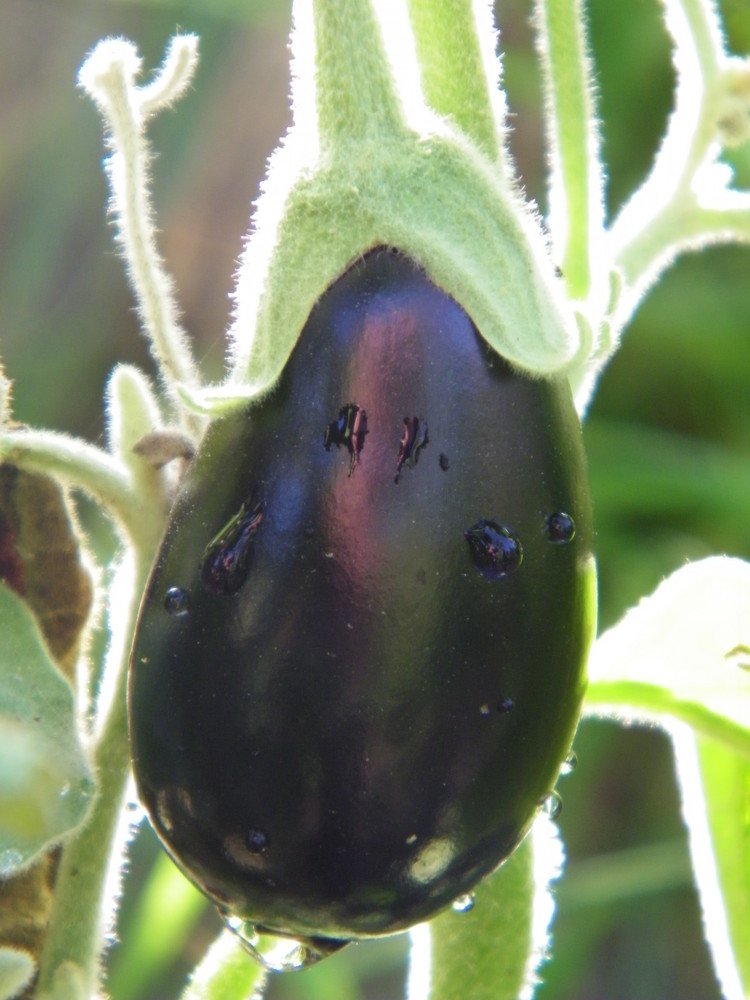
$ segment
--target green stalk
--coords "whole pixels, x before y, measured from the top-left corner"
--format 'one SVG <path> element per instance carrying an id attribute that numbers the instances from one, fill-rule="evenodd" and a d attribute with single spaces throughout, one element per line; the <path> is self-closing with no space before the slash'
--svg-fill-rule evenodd
<path id="1" fill-rule="evenodd" d="M 315 85 L 319 135 L 322 147 L 335 154 L 344 145 L 361 140 L 374 133 L 399 135 L 405 131 L 402 113 L 384 50 L 382 35 L 369 0 L 313 0 L 316 77 Z"/>
<path id="2" fill-rule="evenodd" d="M 122 630 L 123 642 L 119 657 L 116 691 L 109 713 L 92 753 L 92 759 L 98 782 L 98 794 L 85 825 L 63 849 L 47 936 L 41 958 L 36 996 L 38 1000 L 88 1000 L 97 990 L 103 919 L 106 915 L 106 888 L 117 844 L 118 828 L 122 820 L 122 806 L 130 771 L 126 701 L 127 665 L 129 653 L 129 639 L 133 632 L 138 608 L 137 596 L 143 592 L 152 561 L 152 552 L 136 552 L 136 567 L 130 604 Z"/>
<path id="3" fill-rule="evenodd" d="M 501 150 L 500 121 L 496 121 L 490 91 L 497 91 L 498 82 L 477 71 L 483 62 L 473 3 L 469 0 L 407 0 L 421 72 L 422 87 L 427 104 L 440 114 L 450 117 L 463 132 L 470 137 L 488 158 L 497 161 Z"/>
<path id="4" fill-rule="evenodd" d="M 591 289 L 592 275 L 592 250 L 596 249 L 595 237 L 603 232 L 602 181 L 599 164 L 598 137 L 593 124 L 594 114 L 589 64 L 584 33 L 584 19 L 580 0 L 536 0 L 536 15 L 540 59 L 545 79 L 546 99 L 546 128 L 550 151 L 550 192 L 551 224 L 558 257 L 570 297 L 577 300 L 586 299 Z"/>

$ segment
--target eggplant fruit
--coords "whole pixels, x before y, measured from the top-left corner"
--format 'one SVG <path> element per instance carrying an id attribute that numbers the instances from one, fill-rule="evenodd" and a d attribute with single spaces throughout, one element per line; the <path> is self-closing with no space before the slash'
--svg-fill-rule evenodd
<path id="1" fill-rule="evenodd" d="M 592 516 L 580 427 L 566 379 L 542 380 L 514 372 L 483 340 L 467 314 L 404 253 L 381 247 L 360 258 L 317 301 L 275 391 L 250 409 L 212 422 L 184 478 L 142 603 L 130 666 L 129 717 L 136 784 L 157 834 L 181 869 L 225 914 L 274 933 L 331 943 L 396 932 L 435 914 L 499 866 L 519 844 L 554 785 L 573 738 L 583 697 L 591 621 Z"/>

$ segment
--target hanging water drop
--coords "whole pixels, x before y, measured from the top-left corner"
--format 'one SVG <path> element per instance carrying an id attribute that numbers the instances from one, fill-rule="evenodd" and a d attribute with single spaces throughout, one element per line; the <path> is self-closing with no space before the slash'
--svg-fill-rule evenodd
<path id="1" fill-rule="evenodd" d="M 553 790 L 540 803 L 543 810 L 548 817 L 553 820 L 557 819 L 561 813 L 563 804 L 562 799 L 558 792 Z"/>
<path id="2" fill-rule="evenodd" d="M 520 540 L 510 528 L 496 521 L 482 518 L 464 532 L 475 564 L 484 577 L 491 580 L 501 579 L 509 575 L 519 567 L 522 561 L 523 553 Z"/>
<path id="3" fill-rule="evenodd" d="M 178 587 L 170 587 L 165 594 L 164 602 L 164 606 L 167 612 L 172 616 L 177 618 L 186 616 L 189 611 L 189 597 L 188 592 Z"/>
<path id="4" fill-rule="evenodd" d="M 556 512 L 548 515 L 545 519 L 544 526 L 545 534 L 548 540 L 554 544 L 562 545 L 571 542 L 575 535 L 575 526 L 573 518 L 568 514 L 564 512 Z"/>
<path id="5" fill-rule="evenodd" d="M 513 699 L 506 697 L 499 699 L 496 707 L 498 712 L 502 714 L 509 714 L 514 709 L 514 703 Z"/>
<path id="6" fill-rule="evenodd" d="M 345 940 L 310 937 L 294 937 L 268 933 L 249 922 L 219 909 L 219 914 L 229 930 L 236 935 L 244 949 L 261 965 L 268 971 L 277 972 L 299 971 L 308 968 L 344 947 L 349 942 Z"/>
<path id="7" fill-rule="evenodd" d="M 466 893 L 456 898 L 452 904 L 452 909 L 458 913 L 465 913 L 470 911 L 474 908 L 475 900 L 473 893 Z"/>
<path id="8" fill-rule="evenodd" d="M 566 776 L 572 773 L 575 769 L 577 765 L 577 756 L 574 751 L 570 751 L 563 762 L 560 769 L 560 776 Z"/>

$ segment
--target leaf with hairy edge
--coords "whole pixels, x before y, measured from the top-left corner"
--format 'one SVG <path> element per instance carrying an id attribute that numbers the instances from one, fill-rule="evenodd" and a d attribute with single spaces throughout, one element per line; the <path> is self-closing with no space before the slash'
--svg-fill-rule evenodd
<path id="1" fill-rule="evenodd" d="M 717 977 L 727 1000 L 743 1000 L 750 995 L 750 761 L 713 740 L 694 737 L 687 727 L 679 726 L 673 732 L 677 770 L 683 801 L 683 812 L 688 829 L 694 871 L 702 905 L 706 938 L 711 950 Z"/>
<path id="2" fill-rule="evenodd" d="M 554 905 L 550 893 L 550 883 L 560 875 L 563 856 L 555 825 L 542 813 L 537 819 L 529 836 L 501 868 L 477 888 L 470 904 L 468 899 L 457 901 L 457 909 L 470 905 L 464 912 L 446 911 L 431 922 L 431 962 L 429 992 L 425 975 L 421 989 L 415 967 L 411 971 L 409 1000 L 497 1000 L 517 1000 L 532 997 L 537 980 L 537 971 L 545 957 Z"/>
<path id="3" fill-rule="evenodd" d="M 0 587 L 0 634 L 3 638 L 0 647 L 0 877 L 16 874 L 46 847 L 58 841 L 83 820 L 91 800 L 94 785 L 86 757 L 77 734 L 72 691 L 68 682 L 57 669 L 40 635 L 35 619 L 23 601 L 3 583 Z"/>
<path id="4" fill-rule="evenodd" d="M 590 713 L 628 719 L 667 717 L 687 722 L 700 734 L 707 736 L 750 759 L 750 564 L 730 557 L 712 557 L 680 568 L 594 644 L 589 663 L 589 687 L 585 709 Z"/>

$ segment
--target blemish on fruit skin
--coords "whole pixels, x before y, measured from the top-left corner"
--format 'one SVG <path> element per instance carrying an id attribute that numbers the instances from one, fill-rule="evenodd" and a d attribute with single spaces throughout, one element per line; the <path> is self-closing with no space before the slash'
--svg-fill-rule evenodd
<path id="1" fill-rule="evenodd" d="M 208 589 L 219 594 L 230 595 L 236 593 L 243 585 L 248 575 L 253 542 L 263 520 L 265 512 L 265 505 L 255 491 L 243 502 L 237 512 L 208 544 L 204 551 L 201 562 L 201 578 Z"/>
<path id="2" fill-rule="evenodd" d="M 396 465 L 396 473 L 394 482 L 398 484 L 403 465 L 412 468 L 417 464 L 420 451 L 429 443 L 427 422 L 422 418 L 404 416 L 403 421 L 403 429 L 400 441 Z"/>
<path id="3" fill-rule="evenodd" d="M 348 475 L 351 476 L 354 469 L 359 462 L 368 429 L 366 411 L 356 403 L 350 402 L 340 408 L 337 418 L 326 426 L 324 437 L 324 446 L 326 451 L 330 451 L 331 445 L 345 446 L 350 456 Z"/>

